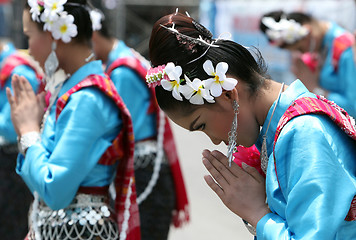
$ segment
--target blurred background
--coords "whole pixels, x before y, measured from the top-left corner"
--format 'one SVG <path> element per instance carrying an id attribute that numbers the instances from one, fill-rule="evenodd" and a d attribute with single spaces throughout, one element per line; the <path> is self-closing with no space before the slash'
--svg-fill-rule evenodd
<path id="1" fill-rule="evenodd" d="M 283 10 L 288 12 L 297 10 L 309 13 L 318 18 L 328 20 L 332 20 L 353 33 L 356 29 L 356 0 L 350 0 L 229 0 L 97 0 L 92 0 L 93 5 L 101 9 L 110 20 L 112 24 L 111 29 L 115 36 L 125 41 L 127 45 L 134 48 L 147 58 L 148 44 L 152 26 L 161 16 L 174 12 L 177 7 L 182 14 L 186 11 L 194 18 L 198 20 L 211 30 L 215 38 L 228 36 L 232 39 L 247 47 L 258 47 L 268 64 L 269 74 L 277 81 L 288 83 L 296 79 L 290 71 L 291 56 L 288 52 L 269 45 L 266 38 L 259 30 L 258 26 L 261 15 L 272 10 Z M 217 149 L 226 152 L 226 145 L 214 146 L 207 137 L 200 133 L 190 133 L 172 123 L 174 131 L 184 176 L 187 187 L 191 210 L 191 222 L 181 229 L 172 229 L 168 240 L 185 240 L 196 239 L 201 240 L 230 239 L 240 240 L 253 239 L 243 225 L 241 220 L 227 209 L 205 183 L 203 177 L 207 172 L 201 162 L 201 153 L 203 149 Z M 25 0 L 0 0 L 0 37 L 10 38 L 18 48 L 26 48 L 26 40 L 22 32 L 22 10 Z"/>

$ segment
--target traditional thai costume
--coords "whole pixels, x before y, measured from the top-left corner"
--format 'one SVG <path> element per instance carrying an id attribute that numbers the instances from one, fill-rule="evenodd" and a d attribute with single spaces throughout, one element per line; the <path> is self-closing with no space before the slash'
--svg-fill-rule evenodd
<path id="1" fill-rule="evenodd" d="M 146 240 L 151 239 L 159 240 L 167 239 L 170 226 L 173 216 L 173 222 L 175 226 L 179 226 L 188 220 L 188 201 L 172 134 L 167 118 L 160 115 L 160 111 L 154 98 L 154 93 L 147 86 L 145 82 L 145 77 L 149 63 L 144 58 L 132 49 L 126 46 L 123 41 L 118 41 L 109 55 L 106 70 L 116 87 L 120 95 L 129 109 L 132 119 L 135 138 L 135 174 L 139 207 L 140 213 L 142 238 Z M 161 124 L 161 131 L 158 130 Z"/>
<path id="2" fill-rule="evenodd" d="M 42 76 L 39 66 L 35 64 L 34 60 L 22 50 L 16 50 L 12 43 L 7 43 L 3 45 L 3 49 L 0 53 L 0 160 L 0 174 L 1 178 L 0 193 L 0 207 L 1 211 L 0 216 L 0 234 L 3 239 L 19 239 L 27 234 L 27 221 L 28 209 L 32 200 L 32 196 L 25 184 L 15 171 L 16 159 L 18 153 L 17 146 L 17 136 L 12 123 L 11 118 L 10 104 L 7 99 L 6 92 L 6 88 L 12 89 L 11 79 L 14 74 L 26 77 L 36 93 L 40 88 Z"/>
<path id="3" fill-rule="evenodd" d="M 356 72 L 355 53 L 353 50 L 353 46 L 355 42 L 355 38 L 352 34 L 347 32 L 335 23 L 330 23 L 330 27 L 324 37 L 322 44 L 322 48 L 326 55 L 320 73 L 319 79 L 321 87 L 329 91 L 327 98 L 346 110 L 351 116 L 356 117 L 356 96 L 355 92 L 356 86 Z"/>
<path id="4" fill-rule="evenodd" d="M 285 112 L 295 100 L 304 97 L 309 97 L 316 100 L 316 96 L 308 91 L 298 79 L 290 85 L 281 95 L 280 100 L 271 106 L 256 145 L 261 150 L 263 136 L 266 134 L 267 138 L 266 146 L 268 159 L 268 166 L 266 172 L 266 184 L 267 202 L 272 212 L 263 217 L 257 224 L 257 239 L 356 239 L 355 195 L 356 191 L 356 154 L 355 141 L 350 137 L 325 114 L 308 114 L 299 116 L 292 119 L 280 131 L 273 151 L 277 127 L 282 116 L 286 117 Z M 269 121 L 271 122 L 266 133 L 266 129 Z M 354 123 L 350 120 L 349 124 Z"/>
<path id="5" fill-rule="evenodd" d="M 131 120 L 128 112 L 110 79 L 103 73 L 101 61 L 94 61 L 86 64 L 79 69 L 64 82 L 54 103 L 50 108 L 48 116 L 44 124 L 41 141 L 29 147 L 25 155 L 19 154 L 17 162 L 17 172 L 24 180 L 32 192 L 39 194 L 39 202 L 34 202 L 31 213 L 31 231 L 27 238 L 34 239 L 36 235 L 41 235 L 42 239 L 119 239 L 140 239 L 139 221 L 133 172 L 133 137 Z M 108 187 L 114 181 L 116 191 L 115 212 L 111 208 Z"/>

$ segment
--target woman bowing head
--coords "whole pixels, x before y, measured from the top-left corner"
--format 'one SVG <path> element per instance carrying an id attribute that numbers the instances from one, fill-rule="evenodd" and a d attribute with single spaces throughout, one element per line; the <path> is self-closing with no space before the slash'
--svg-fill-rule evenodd
<path id="1" fill-rule="evenodd" d="M 12 120 L 18 135 L 20 153 L 17 162 L 16 171 L 23 179 L 35 197 L 31 212 L 31 221 L 28 239 L 140 239 L 139 219 L 133 171 L 133 135 L 130 115 L 111 81 L 103 71 L 101 61 L 95 61 L 91 46 L 92 28 L 91 8 L 85 0 L 47 0 L 41 1 L 29 0 L 23 12 L 23 22 L 24 32 L 28 39 L 30 53 L 46 71 L 46 89 L 49 93 L 49 102 L 44 113 L 45 104 L 41 97 L 35 95 L 24 77 L 16 77 L 12 78 L 13 93 L 8 89 L 7 94 L 11 106 Z M 109 204 L 109 187 L 112 183 L 116 191 L 114 209 Z M 62 79 L 54 79 L 53 75 L 59 68 L 63 69 L 67 77 Z"/>
<path id="2" fill-rule="evenodd" d="M 255 59 L 247 48 L 233 41 L 213 38 L 211 33 L 207 29 L 190 17 L 179 13 L 163 16 L 153 27 L 149 47 L 149 51 L 152 67 L 148 72 L 146 77 L 148 85 L 155 88 L 156 97 L 159 105 L 173 121 L 182 127 L 191 131 L 203 131 L 215 145 L 224 142 L 228 147 L 227 156 L 217 151 L 203 151 L 203 163 L 212 175 L 205 177 L 206 182 L 217 194 L 228 208 L 247 222 L 250 230 L 256 234 L 258 239 L 343 239 L 356 237 L 356 231 L 349 226 L 355 226 L 355 210 L 352 203 L 356 192 L 355 162 L 356 152 L 354 147 L 356 136 L 354 122 L 345 111 L 327 100 L 312 93 L 297 79 L 288 87 L 267 77 L 262 57 Z M 260 152 L 260 165 L 266 176 L 266 181 L 255 168 L 249 166 L 248 158 L 241 164 L 242 168 L 232 162 L 233 154 L 240 144 L 248 148 L 255 144 Z"/>

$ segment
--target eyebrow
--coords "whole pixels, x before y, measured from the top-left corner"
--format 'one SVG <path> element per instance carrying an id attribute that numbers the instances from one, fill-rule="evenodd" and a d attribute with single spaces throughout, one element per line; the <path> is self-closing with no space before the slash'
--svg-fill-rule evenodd
<path id="1" fill-rule="evenodd" d="M 189 130 L 192 131 L 197 130 L 193 128 L 195 127 L 194 126 L 199 118 L 201 117 L 199 115 L 190 125 Z"/>

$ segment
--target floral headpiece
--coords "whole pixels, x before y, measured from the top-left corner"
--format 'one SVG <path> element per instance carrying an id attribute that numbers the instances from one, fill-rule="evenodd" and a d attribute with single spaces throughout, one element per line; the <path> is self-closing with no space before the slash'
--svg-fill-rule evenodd
<path id="1" fill-rule="evenodd" d="M 56 40 L 60 39 L 64 42 L 67 43 L 71 41 L 71 39 L 77 35 L 77 27 L 74 23 L 74 17 L 66 12 L 64 9 L 64 5 L 68 0 L 28 0 L 28 3 L 31 8 L 30 11 L 32 18 L 32 20 L 40 23 L 44 23 L 43 31 L 49 31 Z"/>
<path id="2" fill-rule="evenodd" d="M 283 44 L 283 43 L 292 44 L 306 36 L 309 32 L 307 28 L 303 26 L 299 23 L 292 19 L 289 19 L 289 20 L 284 17 L 281 18 L 279 22 L 276 22 L 274 18 L 270 17 L 263 17 L 261 21 L 267 28 L 266 33 L 269 39 L 271 40 L 272 44 L 279 46 Z"/>
<path id="3" fill-rule="evenodd" d="M 67 43 L 78 34 L 77 27 L 74 23 L 74 19 L 73 15 L 69 14 L 64 10 L 64 6 L 67 2 L 67 0 L 27 0 L 30 7 L 30 12 L 32 20 L 40 23 L 44 23 L 43 30 L 51 32 L 54 39 L 59 40 L 60 38 L 63 42 Z M 93 30 L 99 30 L 101 27 L 100 21 L 101 17 L 100 15 L 100 19 L 97 14 L 99 14 L 98 11 L 93 13 L 89 13 L 93 24 Z M 75 3 L 70 3 L 71 5 L 76 6 L 81 6 L 81 4 Z"/>
<path id="4" fill-rule="evenodd" d="M 150 88 L 151 87 L 155 87 L 161 85 L 166 91 L 171 91 L 174 98 L 180 101 L 183 101 L 182 94 L 190 103 L 199 105 L 204 104 L 204 99 L 210 103 L 214 103 L 214 97 L 218 97 L 222 94 L 222 90 L 232 90 L 238 84 L 236 79 L 226 77 L 226 73 L 228 69 L 228 64 L 225 62 L 219 62 L 216 66 L 215 70 L 212 63 L 210 60 L 206 60 L 203 65 L 204 71 L 212 78 L 202 80 L 195 78 L 192 82 L 184 73 L 182 77 L 182 70 L 181 66 L 175 66 L 175 64 L 171 62 L 167 63 L 168 64 L 149 69 L 146 76 L 146 80 Z"/>

